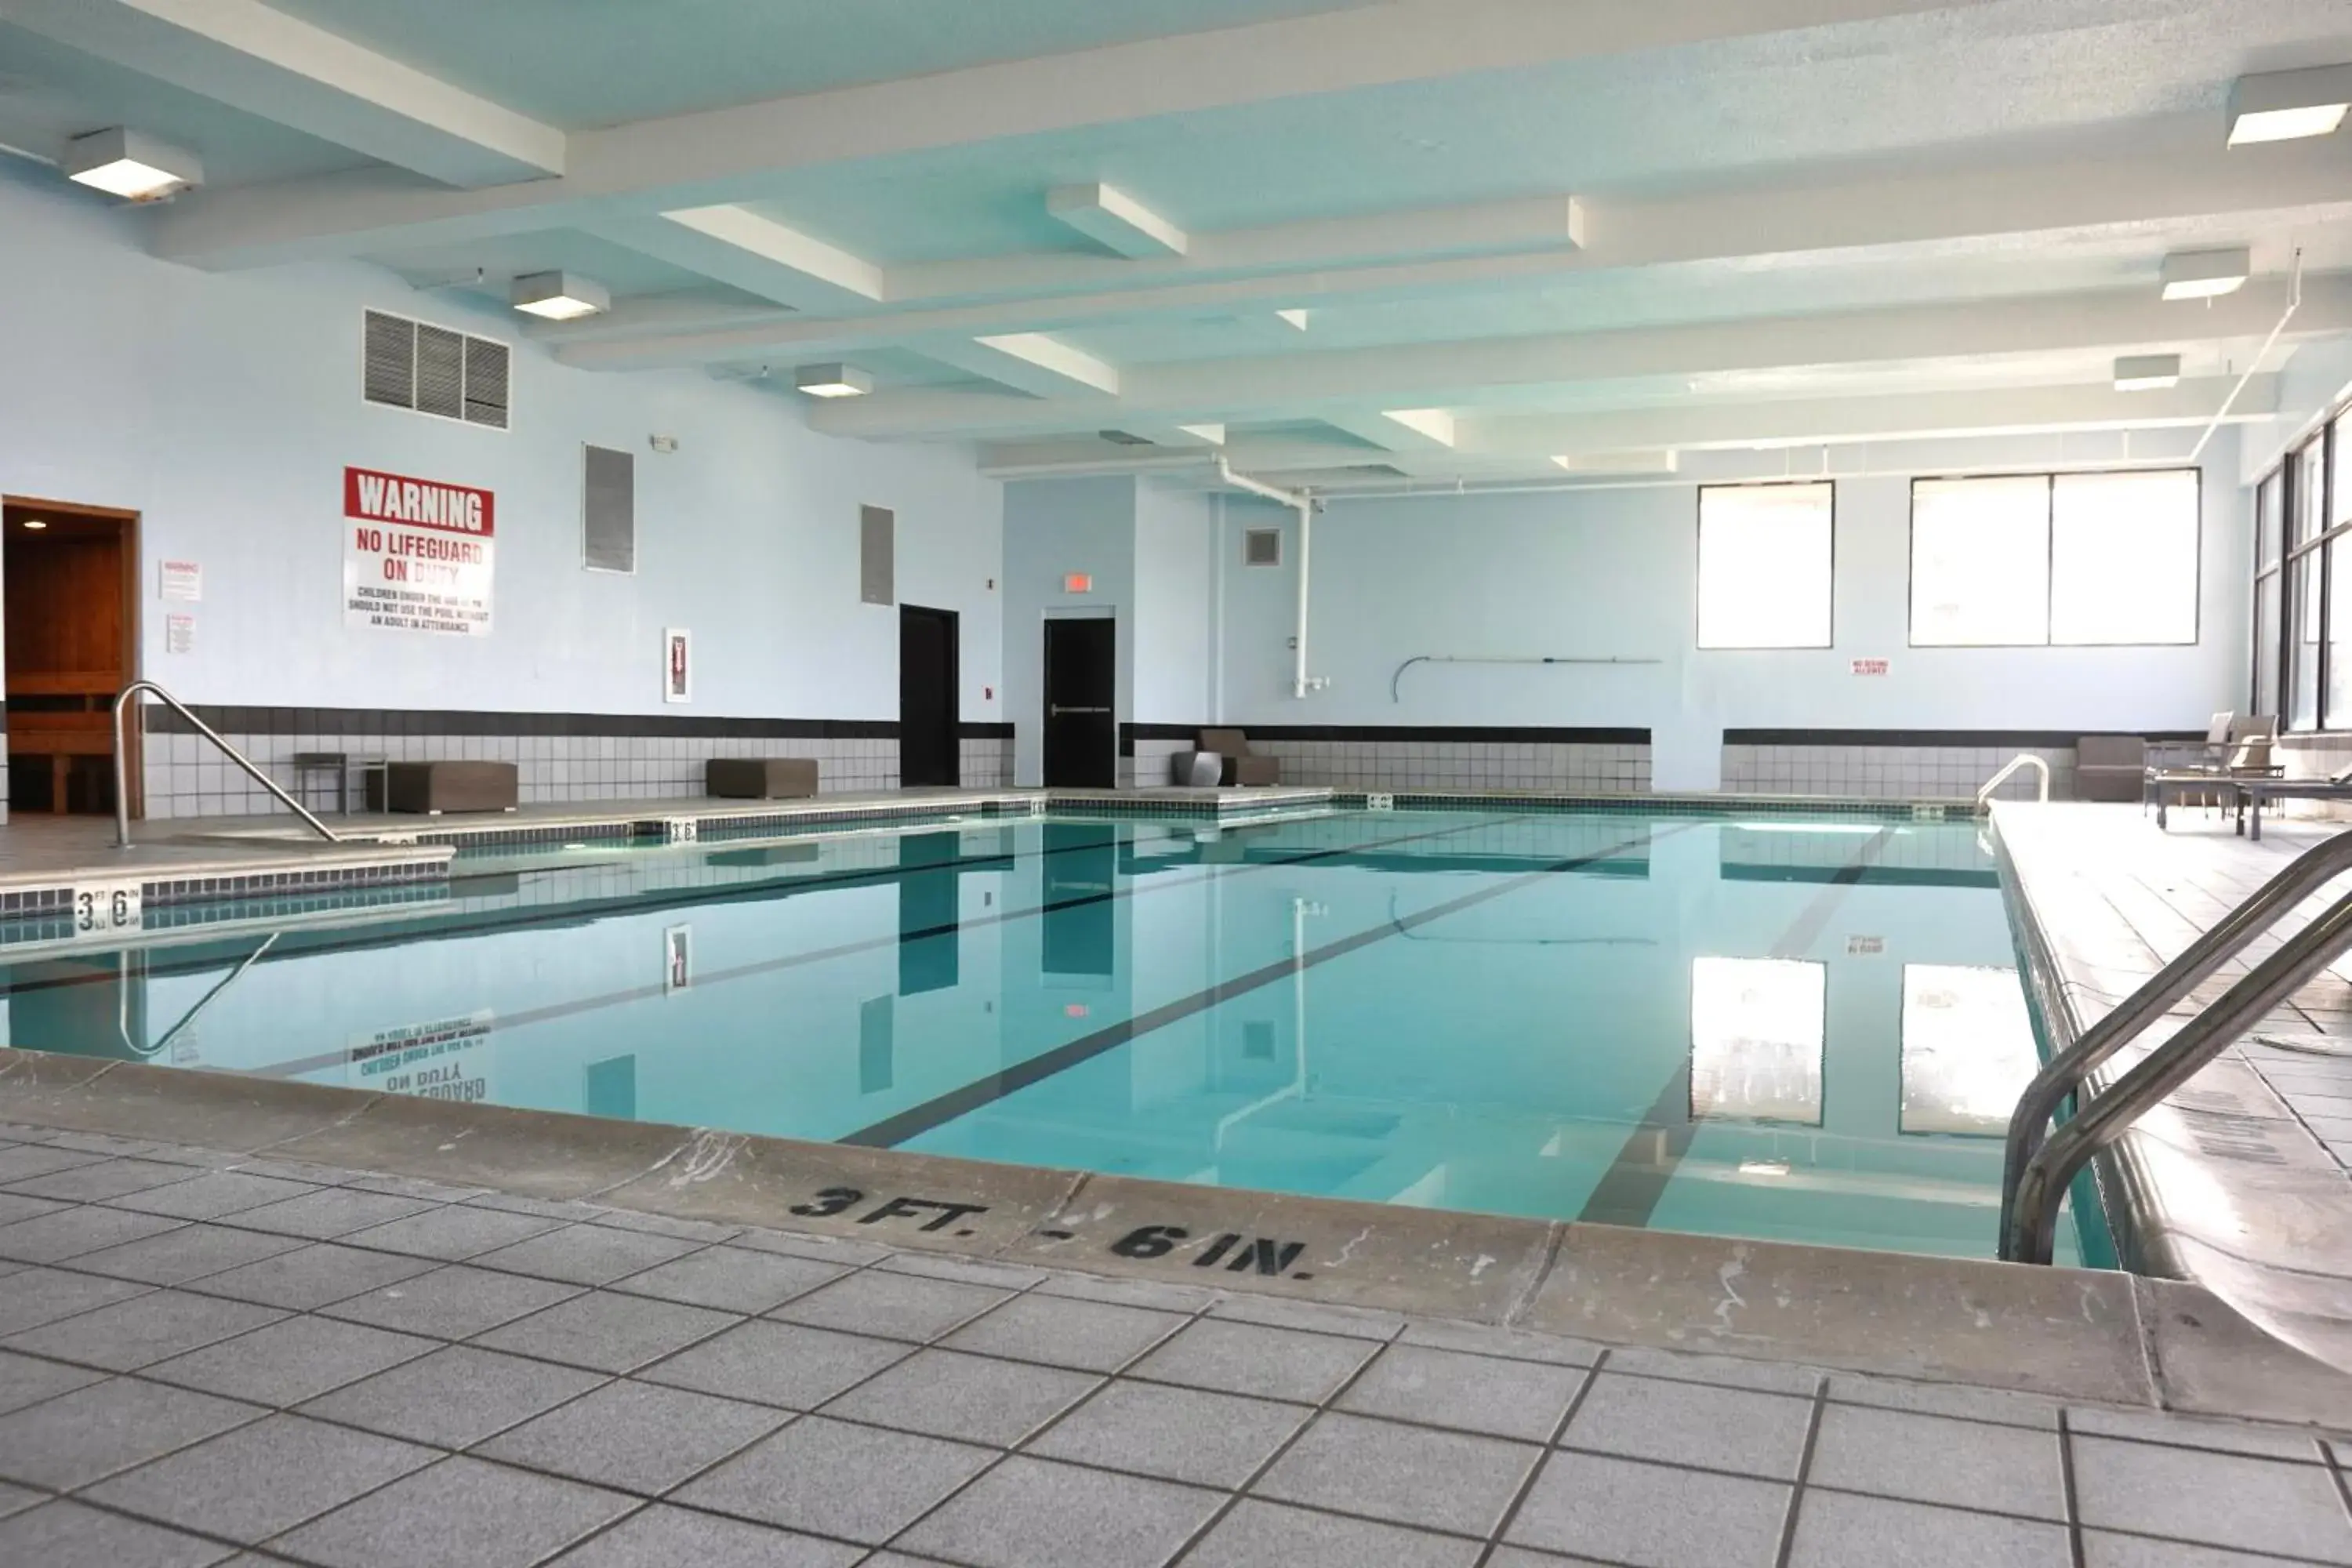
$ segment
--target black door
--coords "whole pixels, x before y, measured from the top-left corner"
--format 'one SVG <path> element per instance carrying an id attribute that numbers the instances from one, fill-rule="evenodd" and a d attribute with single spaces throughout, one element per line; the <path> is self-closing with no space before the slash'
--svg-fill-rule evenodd
<path id="1" fill-rule="evenodd" d="M 960 782 L 958 728 L 958 616 L 952 612 L 902 605 L 900 662 L 900 779 L 902 786 L 956 786 Z"/>
<path id="2" fill-rule="evenodd" d="M 1044 784 L 1051 787 L 1112 788 L 1116 784 L 1117 739 L 1114 710 L 1116 679 L 1116 621 L 1104 618 L 1046 620 L 1045 627 L 1045 662 Z"/>

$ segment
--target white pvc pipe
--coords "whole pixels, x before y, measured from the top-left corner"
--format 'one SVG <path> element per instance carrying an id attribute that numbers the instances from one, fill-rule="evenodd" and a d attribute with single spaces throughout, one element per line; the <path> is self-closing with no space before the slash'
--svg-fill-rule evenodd
<path id="1" fill-rule="evenodd" d="M 1317 502 L 1306 492 L 1286 490 L 1234 472 L 1226 459 L 1219 457 L 1216 467 L 1219 479 L 1228 486 L 1297 510 L 1299 517 L 1296 624 L 1294 637 L 1294 698 L 1304 700 L 1311 688 L 1308 668 L 1308 628 L 1311 574 L 1311 518 Z"/>
<path id="2" fill-rule="evenodd" d="M 2190 465 L 2197 463 L 2206 447 L 2228 416 L 2237 401 L 2298 310 L 2302 301 L 2302 258 L 2299 247 L 2294 252 L 2290 296 L 2286 308 L 2260 351 L 2249 363 L 2245 372 L 2235 384 L 2193 448 L 2189 459 Z"/>

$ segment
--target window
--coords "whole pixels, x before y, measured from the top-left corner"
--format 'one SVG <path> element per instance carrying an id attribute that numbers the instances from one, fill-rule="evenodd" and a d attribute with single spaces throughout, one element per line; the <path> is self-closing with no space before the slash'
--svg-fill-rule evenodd
<path id="1" fill-rule="evenodd" d="M 2256 714 L 2283 716 L 2286 730 L 2344 729 L 2352 718 L 2352 585 L 2339 581 L 2338 564 L 2352 563 L 2352 496 L 2344 481 L 2342 443 L 2352 432 L 2351 414 L 2340 416 L 2288 455 L 2256 488 L 2254 518 L 2253 674 L 2250 686 Z"/>
<path id="2" fill-rule="evenodd" d="M 2197 641 L 2200 521 L 2199 475 L 2191 469 L 1916 480 L 1913 489 L 1910 640 L 1914 647 L 2187 645 Z"/>
<path id="3" fill-rule="evenodd" d="M 1832 645 L 1832 599 L 1833 486 L 1815 483 L 1701 488 L 1699 491 L 1698 644 L 1701 648 L 1826 648 Z"/>

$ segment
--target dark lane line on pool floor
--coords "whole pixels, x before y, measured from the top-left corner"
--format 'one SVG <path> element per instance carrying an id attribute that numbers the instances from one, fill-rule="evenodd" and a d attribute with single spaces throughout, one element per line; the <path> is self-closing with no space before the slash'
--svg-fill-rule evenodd
<path id="1" fill-rule="evenodd" d="M 1302 972 L 1558 875 L 1570 873 L 1697 826 L 1687 823 L 1646 833 L 1591 853 L 1554 862 L 1419 911 L 1359 931 L 1307 952 L 1255 969 L 1107 1026 L 835 1140 L 845 1144 L 890 1148 L 1175 1022 Z"/>
<path id="2" fill-rule="evenodd" d="M 1698 1126 L 1691 1107 L 1692 1075 L 1687 1051 L 1640 1122 L 1629 1131 L 1618 1153 L 1596 1183 L 1577 1217 L 1580 1222 L 1646 1228 L 1694 1139 Z M 1768 955 L 1777 959 L 1798 958 L 1810 952 L 1835 911 L 1887 847 L 1893 829 L 1883 827 L 1863 842 L 1790 923 Z"/>
<path id="3" fill-rule="evenodd" d="M 1021 910 L 884 935 L 698 974 L 692 984 L 700 988 L 982 928 L 1007 925 L 1066 910 L 1131 899 L 1143 892 L 1192 887 L 1253 872 L 1316 863 L 1371 849 L 1424 841 L 1496 824 L 1533 820 L 1527 816 L 1514 816 L 1305 852 L 1285 858 L 1219 867 L 1206 876 L 1140 881 Z M 669 994 L 664 984 L 653 984 L 498 1016 L 497 1028 L 509 1030 Z M 244 1070 L 258 1076 L 288 1077 L 340 1065 L 349 1059 L 347 1049 Z M 954 868 L 944 865 L 922 868 L 932 870 Z"/>

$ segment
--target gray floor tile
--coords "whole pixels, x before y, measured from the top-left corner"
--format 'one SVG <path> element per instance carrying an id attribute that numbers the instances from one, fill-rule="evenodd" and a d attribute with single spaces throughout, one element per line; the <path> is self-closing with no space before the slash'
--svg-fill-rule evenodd
<path id="1" fill-rule="evenodd" d="M 826 1405 L 827 1413 L 909 1431 L 1002 1447 L 1012 1446 L 1093 1390 L 1100 1381 L 1095 1374 L 932 1349 L 920 1352 Z"/>
<path id="2" fill-rule="evenodd" d="M 429 1206 L 418 1201 L 345 1187 L 337 1187 L 238 1211 L 222 1217 L 226 1224 L 317 1239 L 330 1239 L 421 1212 Z"/>
<path id="3" fill-rule="evenodd" d="M 1619 1375 L 1605 1370 L 1597 1374 L 1560 1441 L 1565 1446 L 1611 1454 L 1793 1479 L 1811 1416 L 1810 1401 L 1742 1389 Z"/>
<path id="4" fill-rule="evenodd" d="M 2105 1527 L 2250 1550 L 2352 1563 L 2352 1525 L 2332 1477 L 2319 1467 L 2084 1436 L 2071 1441 L 2079 1515 L 2086 1527 Z M 2216 1507 L 2217 1499 L 2229 1499 L 2228 1508 Z"/>
<path id="5" fill-rule="evenodd" d="M 1789 1568 L 1944 1568 L 1961 1563 L 1975 1568 L 2069 1568 L 2072 1559 L 2068 1532 L 2063 1525 L 2031 1522 L 1915 1503 L 1808 1490 L 1801 1503 Z"/>
<path id="6" fill-rule="evenodd" d="M 843 1275 L 842 1266 L 719 1245 L 693 1252 L 615 1282 L 611 1289 L 723 1310 L 750 1314 L 762 1313 Z"/>
<path id="7" fill-rule="evenodd" d="M 637 1513 L 559 1558 L 556 1568 L 672 1568 L 689 1563 L 698 1568 L 845 1568 L 865 1559 L 863 1549 L 680 1509 L 656 1506 Z"/>
<path id="8" fill-rule="evenodd" d="M 116 1371 L 131 1371 L 277 1321 L 286 1314 L 252 1304 L 172 1290 L 157 1290 L 9 1337 L 6 1348 Z"/>
<path id="9" fill-rule="evenodd" d="M 299 1315 L 149 1367 L 145 1375 L 163 1381 L 271 1406 L 289 1406 L 436 1349 L 439 1342 L 322 1317 Z"/>
<path id="10" fill-rule="evenodd" d="M 156 1285 L 181 1284 L 278 1254 L 303 1244 L 295 1238 L 201 1224 L 184 1226 L 138 1240 L 80 1256 L 73 1260 L 74 1268 Z"/>
<path id="11" fill-rule="evenodd" d="M 13 1334 L 146 1293 L 147 1287 L 137 1283 L 39 1267 L 26 1267 L 0 1279 L 0 1335 Z"/>
<path id="12" fill-rule="evenodd" d="M 596 1484 L 635 1492 L 659 1494 L 771 1432 L 790 1416 L 783 1410 L 624 1378 L 604 1385 L 479 1446 L 479 1456 L 559 1473 Z"/>
<path id="13" fill-rule="evenodd" d="M 185 1223 L 174 1219 L 99 1206 L 66 1208 L 0 1226 L 0 1258 L 27 1263 L 55 1263 L 173 1229 Z"/>
<path id="14" fill-rule="evenodd" d="M 918 1554 L 929 1554 L 982 1568 L 1157 1568 L 1210 1519 L 1223 1500 L 1218 1492 L 1017 1457 L 998 1466 L 908 1531 L 896 1545 Z"/>
<path id="15" fill-rule="evenodd" d="M 99 1163 L 107 1156 L 45 1144 L 16 1144 L 0 1150 L 0 1184 L 15 1184 L 52 1173 Z"/>
<path id="16" fill-rule="evenodd" d="M 341 1237 L 347 1245 L 458 1262 L 554 1228 L 557 1222 L 540 1217 L 457 1205 L 446 1205 L 373 1226 Z"/>
<path id="17" fill-rule="evenodd" d="M 1832 1404 L 1824 1412 L 1808 1479 L 1812 1485 L 2059 1521 L 2064 1521 L 2063 1478 L 2056 1433 Z"/>
<path id="18" fill-rule="evenodd" d="M 876 1340 L 764 1320 L 752 1320 L 646 1369 L 642 1375 L 649 1381 L 802 1410 L 812 1409 L 910 1353 L 910 1347 L 898 1342 Z"/>
<path id="19" fill-rule="evenodd" d="M 606 1212 L 591 1204 L 567 1200 L 553 1200 L 493 1191 L 481 1191 L 461 1200 L 475 1205 L 519 1214 L 534 1215 L 567 1223 L 587 1222 L 599 1218 Z"/>
<path id="20" fill-rule="evenodd" d="M 57 1489 L 70 1489 L 242 1424 L 265 1413 L 259 1408 L 191 1391 L 126 1378 L 116 1377 L 0 1417 L 0 1474 L 11 1479 Z"/>
<path id="21" fill-rule="evenodd" d="M 1009 1298 L 1005 1290 L 878 1270 L 866 1269 L 793 1300 L 772 1314 L 783 1321 L 926 1343 Z"/>
<path id="22" fill-rule="evenodd" d="M 13 1224 L 16 1221 L 57 1212 L 73 1205 L 52 1200 L 36 1198 L 0 1191 L 0 1225 Z"/>
<path id="23" fill-rule="evenodd" d="M 2069 1429 L 2076 1435 L 2128 1438 L 2141 1441 L 2313 1463 L 2326 1462 L 2315 1436 L 2308 1433 L 2154 1412 L 2128 1412 L 2079 1406 L 2068 1410 Z"/>
<path id="24" fill-rule="evenodd" d="M 103 1379 L 105 1373 L 0 1350 L 0 1415 Z"/>
<path id="25" fill-rule="evenodd" d="M 124 1195 L 111 1200 L 114 1206 L 194 1220 L 206 1220 L 319 1190 L 316 1184 L 235 1171 L 209 1172 L 187 1180 Z"/>
<path id="26" fill-rule="evenodd" d="M 1239 1487 L 1312 1415 L 1308 1407 L 1121 1379 L 1108 1385 L 1049 1429 L 1026 1450 L 1039 1456 L 1136 1471 L 1164 1479 L 1227 1489 Z"/>
<path id="27" fill-rule="evenodd" d="M 459 1456 L 416 1472 L 293 1531 L 274 1542 L 293 1555 L 334 1568 L 524 1568 L 578 1541 L 635 1506 L 636 1499 Z"/>
<path id="28" fill-rule="evenodd" d="M 1307 1403 L 1320 1403 L 1379 1348 L 1372 1342 L 1254 1325 L 1202 1320 L 1192 1323 L 1139 1362 L 1129 1374 L 1182 1386 Z"/>
<path id="29" fill-rule="evenodd" d="M 994 1456 L 988 1450 L 933 1438 L 806 1416 L 679 1489 L 674 1500 L 789 1528 L 874 1543 L 888 1540 L 987 1466 Z"/>
<path id="30" fill-rule="evenodd" d="M 599 1211 L 592 1222 L 614 1227 L 710 1243 L 715 1243 L 740 1237 L 744 1226 L 677 1218 L 662 1215 L 606 1208 Z"/>
<path id="31" fill-rule="evenodd" d="M 1477 1542 L 1332 1516 L 1254 1500 L 1244 1500 L 1218 1523 L 1183 1559 L 1187 1568 L 1473 1568 L 1482 1551 Z"/>
<path id="32" fill-rule="evenodd" d="M 2056 1431 L 2059 1407 L 2053 1402 L 2021 1394 L 1937 1384 L 1928 1384 L 1841 1373 L 1830 1377 L 1829 1397 L 1834 1402 L 2000 1423 Z"/>
<path id="33" fill-rule="evenodd" d="M 0 1481 L 0 1518 L 5 1518 L 47 1500 L 50 1494 L 32 1489 Z"/>
<path id="34" fill-rule="evenodd" d="M 122 1157 L 9 1183 L 9 1190 L 26 1195 L 78 1203 L 92 1203 L 190 1179 L 198 1173 L 190 1166 Z"/>
<path id="35" fill-rule="evenodd" d="M 1466 1434 L 1440 1431 L 1328 1413 L 1318 1418 L 1252 1489 L 1259 1496 L 1482 1537 L 1494 1530 L 1541 1450 L 1538 1447 Z"/>
<path id="36" fill-rule="evenodd" d="M 740 1321 L 732 1315 L 648 1298 L 601 1291 L 580 1296 L 476 1338 L 481 1345 L 614 1373 L 635 1370 Z"/>
<path id="37" fill-rule="evenodd" d="M 296 1310 L 311 1310 L 427 1272 L 437 1266 L 428 1260 L 255 1232 L 248 1234 L 290 1244 L 291 1249 L 194 1282 L 191 1287 L 205 1294 L 220 1295 Z"/>
<path id="38" fill-rule="evenodd" d="M 1405 1321 L 1400 1313 L 1297 1300 L 1275 1296 L 1245 1294 L 1230 1297 L 1211 1310 L 1214 1318 L 1349 1337 L 1385 1341 L 1394 1337 Z"/>
<path id="39" fill-rule="evenodd" d="M 2292 1560 L 2204 1546 L 2095 1531 L 2084 1531 L 2084 1568 L 2287 1568 Z"/>
<path id="40" fill-rule="evenodd" d="M 432 1205 L 447 1205 L 483 1195 L 484 1190 L 478 1187 L 454 1185 L 423 1178 L 379 1173 L 361 1173 L 349 1177 L 348 1184 L 355 1189 L 409 1198 Z"/>
<path id="41" fill-rule="evenodd" d="M 1400 1340 L 1405 1344 L 1575 1367 L 1591 1366 L 1598 1358 L 1601 1347 L 1571 1338 L 1528 1332 L 1479 1324 L 1434 1320 L 1409 1322 Z"/>
<path id="42" fill-rule="evenodd" d="M 878 1267 L 892 1272 L 1018 1292 L 1040 1282 L 1047 1276 L 1045 1270 L 1022 1266 L 919 1252 L 893 1252 L 885 1254 Z"/>
<path id="43" fill-rule="evenodd" d="M 846 1268 L 861 1268 L 892 1256 L 887 1247 L 862 1242 L 746 1226 L 732 1237 L 730 1244 L 757 1250 L 838 1264 Z M 654 1217 L 638 1215 L 639 1221 Z"/>
<path id="44" fill-rule="evenodd" d="M 48 1568 L 205 1568 L 229 1556 L 235 1549 L 68 1500 L 57 1500 L 0 1521 L 0 1562 Z"/>
<path id="45" fill-rule="evenodd" d="M 1036 1295 L 1084 1300 L 1175 1312 L 1191 1315 L 1203 1310 L 1219 1300 L 1216 1290 L 1147 1280 L 1098 1278 L 1076 1274 L 1054 1274 L 1035 1288 Z"/>
<path id="46" fill-rule="evenodd" d="M 577 1287 L 463 1266 L 445 1266 L 320 1308 L 327 1315 L 446 1339 L 469 1338 L 578 1295 Z"/>
<path id="47" fill-rule="evenodd" d="M 698 1249 L 702 1244 L 599 1226 L 573 1224 L 479 1255 L 473 1265 L 583 1285 L 602 1286 Z"/>
<path id="48" fill-rule="evenodd" d="M 1340 1408 L 1538 1442 L 1549 1441 L 1586 1375 L 1580 1369 L 1524 1363 L 1416 1346 L 1391 1345 L 1342 1395 Z"/>
<path id="49" fill-rule="evenodd" d="M 1734 1387 L 1812 1396 L 1823 1375 L 1815 1369 L 1781 1363 L 1688 1353 L 1640 1347 L 1613 1347 L 1607 1364 L 1612 1372 Z"/>
<path id="50" fill-rule="evenodd" d="M 90 1500 L 175 1526 L 253 1544 L 288 1530 L 439 1458 L 434 1450 L 279 1414 L 133 1469 L 89 1489 Z"/>
<path id="51" fill-rule="evenodd" d="M 304 1413 L 449 1449 L 467 1447 L 543 1413 L 597 1386 L 600 1375 L 574 1368 L 463 1346 L 451 1346 L 323 1394 L 301 1406 Z"/>
<path id="52" fill-rule="evenodd" d="M 152 1141 L 89 1131 L 69 1131 L 51 1133 L 44 1140 L 50 1147 L 90 1153 L 93 1157 L 110 1158 L 121 1156 L 141 1157 L 152 1155 L 162 1145 Z"/>
<path id="53" fill-rule="evenodd" d="M 1574 1556 L 1582 1554 L 1644 1568 L 1769 1568 L 1775 1559 L 1790 1489 L 1785 1485 L 1563 1451 L 1551 1454 L 1505 1535 L 1512 1542 Z"/>
<path id="54" fill-rule="evenodd" d="M 942 1343 L 948 1347 L 1077 1369 L 1108 1373 L 1121 1366 L 1187 1322 L 1185 1316 L 1103 1303 L 1052 1298 L 1033 1294 L 1018 1297 L 953 1332 Z"/>

